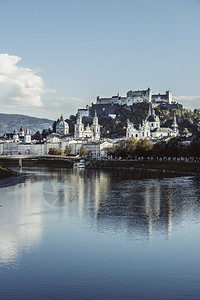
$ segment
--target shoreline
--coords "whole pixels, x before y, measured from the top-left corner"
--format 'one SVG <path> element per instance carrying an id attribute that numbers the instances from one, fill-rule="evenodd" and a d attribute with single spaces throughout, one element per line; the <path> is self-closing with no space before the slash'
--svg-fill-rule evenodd
<path id="1" fill-rule="evenodd" d="M 168 175 L 170 174 L 174 176 L 191 176 L 200 175 L 200 162 L 191 162 L 169 161 L 150 161 L 124 160 L 85 160 L 86 169 L 103 170 L 125 170 L 134 172 L 134 170 L 137 171 L 146 172 L 150 173 Z M 21 183 L 25 182 L 27 177 L 25 173 L 18 173 L 3 167 L 4 168 L 0 167 L 0 188 L 12 186 Z M 67 163 L 65 157 L 65 162 L 61 160 L 53 160 L 52 159 L 38 160 L 36 162 L 28 164 L 24 167 L 41 167 L 66 168 L 71 168 L 73 165 L 71 158 Z"/>
<path id="2" fill-rule="evenodd" d="M 8 178 L 1 178 L 0 181 L 0 188 L 4 188 L 16 185 L 24 182 L 26 178 L 26 176 L 24 175 L 14 175 Z"/>
<path id="3" fill-rule="evenodd" d="M 98 160 L 88 163 L 88 168 L 103 169 L 118 169 L 137 170 L 153 172 L 172 173 L 176 173 L 181 174 L 186 176 L 189 175 L 200 175 L 200 163 L 198 162 L 191 162 L 169 161 L 148 161 L 144 160 L 140 161 L 134 160 L 103 160 L 105 161 L 99 160 L 99 162 Z"/>
<path id="4" fill-rule="evenodd" d="M 21 174 L 13 171 L 9 169 L 2 167 L 0 167 L 0 188 L 16 185 L 15 184 L 21 183 L 25 181 L 25 174 Z"/>

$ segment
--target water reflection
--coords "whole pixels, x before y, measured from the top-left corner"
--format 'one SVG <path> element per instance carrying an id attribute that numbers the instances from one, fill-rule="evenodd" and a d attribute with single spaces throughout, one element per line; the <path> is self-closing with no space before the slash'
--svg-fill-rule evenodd
<path id="1" fill-rule="evenodd" d="M 47 212 L 51 211 L 51 223 L 62 211 L 64 219 L 58 219 L 64 223 L 75 215 L 81 225 L 81 223 L 88 224 L 92 230 L 101 231 L 111 231 L 116 234 L 121 233 L 125 233 L 130 237 L 138 237 L 142 238 L 152 236 L 154 233 L 169 236 L 173 231 L 174 226 L 183 222 L 190 222 L 199 220 L 200 205 L 199 204 L 200 195 L 199 190 L 199 178 L 191 177 L 158 177 L 158 174 L 136 172 L 118 171 L 108 171 L 52 169 L 26 169 L 24 171 L 32 174 L 25 183 L 12 187 L 1 189 L 0 228 L 0 261 L 4 263 L 13 262 L 20 258 L 20 253 L 25 250 L 32 251 L 37 247 L 42 239 L 43 234 L 43 230 L 47 228 L 47 220 L 48 216 Z"/>
<path id="2" fill-rule="evenodd" d="M 26 181 L 26 182 L 19 185 L 1 189 L 1 199 L 0 201 L 2 206 L 0 210 L 0 261 L 6 264 L 15 262 L 19 258 L 19 254 L 24 250 L 30 250 L 38 245 L 41 239 L 41 231 L 42 217 L 41 213 L 42 203 L 36 187 L 33 191 L 31 179 Z"/>

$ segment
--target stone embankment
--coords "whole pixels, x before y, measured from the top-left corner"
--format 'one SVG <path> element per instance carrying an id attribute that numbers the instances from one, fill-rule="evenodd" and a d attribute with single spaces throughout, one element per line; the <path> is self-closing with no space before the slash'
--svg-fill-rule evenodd
<path id="1" fill-rule="evenodd" d="M 103 169 L 122 169 L 135 170 L 133 169 L 140 170 L 156 171 L 165 172 L 175 172 L 182 173 L 186 175 L 190 175 L 193 173 L 198 174 L 196 173 L 200 174 L 200 162 L 190 162 L 168 161 L 149 161 L 141 160 L 143 161 L 134 160 L 136 161 L 126 160 L 98 160 L 94 161 L 90 161 L 88 164 L 88 168 Z"/>

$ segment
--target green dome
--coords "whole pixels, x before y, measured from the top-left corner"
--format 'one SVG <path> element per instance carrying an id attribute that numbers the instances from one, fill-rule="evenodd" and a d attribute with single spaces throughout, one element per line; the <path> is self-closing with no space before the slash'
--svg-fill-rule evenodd
<path id="1" fill-rule="evenodd" d="M 64 129 L 69 128 L 69 127 L 68 123 L 64 121 L 63 115 L 61 115 L 60 120 L 57 124 L 56 127 L 56 129 Z"/>

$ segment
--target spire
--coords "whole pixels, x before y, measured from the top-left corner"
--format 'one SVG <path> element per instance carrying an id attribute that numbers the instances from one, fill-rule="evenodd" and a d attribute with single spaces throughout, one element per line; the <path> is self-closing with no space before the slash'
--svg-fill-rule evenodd
<path id="1" fill-rule="evenodd" d="M 62 115 L 61 113 L 60 121 L 64 121 L 63 113 Z"/>
<path id="2" fill-rule="evenodd" d="M 173 122 L 172 127 L 173 131 L 178 131 L 178 123 L 177 125 L 176 115 L 174 114 Z"/>
<path id="3" fill-rule="evenodd" d="M 153 112 L 154 112 L 152 107 L 152 103 L 150 101 L 148 113 L 146 119 L 147 120 L 150 116 L 154 114 Z"/>
<path id="4" fill-rule="evenodd" d="M 95 114 L 93 120 L 93 124 L 95 125 L 96 124 L 97 126 L 98 122 L 98 119 L 97 114 L 95 109 Z"/>
<path id="5" fill-rule="evenodd" d="M 82 124 L 82 117 L 79 111 L 78 113 L 77 120 L 77 124 Z"/>

